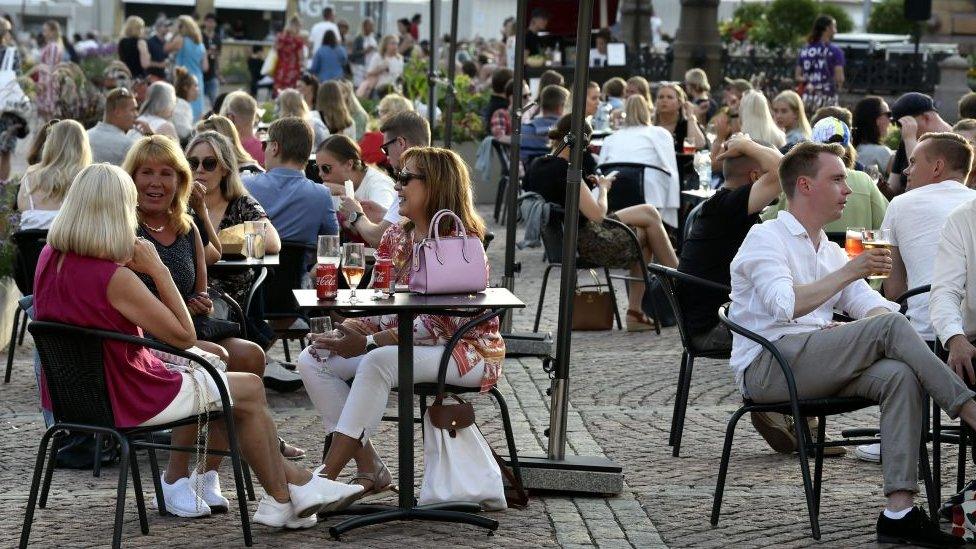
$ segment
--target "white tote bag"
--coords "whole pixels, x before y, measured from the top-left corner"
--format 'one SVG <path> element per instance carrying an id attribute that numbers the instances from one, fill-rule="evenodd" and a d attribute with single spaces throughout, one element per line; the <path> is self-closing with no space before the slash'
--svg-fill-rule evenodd
<path id="1" fill-rule="evenodd" d="M 8 111 L 16 113 L 20 113 L 26 109 L 29 105 L 29 100 L 23 91 L 17 80 L 17 75 L 13 68 L 16 54 L 15 49 L 11 47 L 4 48 L 2 60 L 0 60 L 0 112 L 4 112 Z"/>
<path id="2" fill-rule="evenodd" d="M 424 452 L 425 470 L 419 498 L 419 505 L 449 502 L 462 502 L 477 503 L 486 511 L 505 510 L 507 506 L 501 471 L 486 440 L 474 421 L 473 408 L 456 395 L 446 394 L 459 403 L 452 405 L 442 405 L 442 397 L 437 398 L 424 417 Z M 436 427 L 435 423 L 458 427 L 454 429 Z M 441 411 L 448 413 L 438 414 L 438 404 Z M 435 418 L 432 423 L 432 410 Z"/>

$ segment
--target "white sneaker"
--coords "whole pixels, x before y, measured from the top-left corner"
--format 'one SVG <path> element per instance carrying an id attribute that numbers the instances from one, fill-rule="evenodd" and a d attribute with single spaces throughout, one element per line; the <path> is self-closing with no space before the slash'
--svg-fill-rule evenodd
<path id="1" fill-rule="evenodd" d="M 265 495 L 259 502 L 258 507 L 252 518 L 253 522 L 264 525 L 277 528 L 285 526 L 289 520 L 294 519 L 294 511 L 291 502 L 279 503 L 272 496 Z"/>
<path id="2" fill-rule="evenodd" d="M 196 489 L 198 476 L 199 478 L 201 494 L 200 495 L 210 508 L 212 513 L 227 513 L 229 506 L 229 500 L 222 496 L 217 471 L 207 471 L 200 476 L 195 470 L 191 475 L 189 480 L 193 489 Z"/>
<path id="3" fill-rule="evenodd" d="M 326 467 L 322 465 L 313 471 L 311 480 L 304 485 L 299 486 L 291 484 L 288 485 L 291 501 L 294 506 L 296 515 L 300 518 L 305 518 L 315 514 L 325 505 L 360 494 L 364 490 L 364 486 L 356 484 L 349 484 L 339 483 L 318 474 Z"/>
<path id="4" fill-rule="evenodd" d="M 879 442 L 874 444 L 862 445 L 855 447 L 854 456 L 863 461 L 877 463 L 881 463 L 881 446 Z"/>
<path id="5" fill-rule="evenodd" d="M 285 527 L 287 529 L 306 529 L 314 527 L 317 523 L 317 515 L 313 514 L 305 518 L 300 518 L 293 514 L 292 518 L 286 522 Z M 294 514 L 294 506 L 293 508 L 293 512 Z"/>
<path id="6" fill-rule="evenodd" d="M 165 480 L 165 474 L 160 479 L 161 486 L 167 513 L 186 518 L 195 518 L 211 515 L 211 510 L 207 503 L 195 493 L 189 478 L 181 478 L 172 484 L 168 484 Z"/>
<path id="7" fill-rule="evenodd" d="M 297 390 L 303 386 L 303 382 L 300 373 L 292 366 L 291 370 L 281 362 L 273 359 L 269 359 L 266 364 L 263 379 L 264 385 L 269 388 L 279 392 L 292 392 Z"/>

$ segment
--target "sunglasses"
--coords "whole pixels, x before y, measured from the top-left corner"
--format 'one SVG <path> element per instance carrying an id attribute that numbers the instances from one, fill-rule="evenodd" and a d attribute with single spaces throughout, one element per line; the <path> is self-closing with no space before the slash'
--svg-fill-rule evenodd
<path id="1" fill-rule="evenodd" d="M 425 177 L 422 175 L 409 172 L 405 171 L 401 171 L 397 177 L 397 183 L 402 187 L 406 186 L 413 180 L 419 180 L 424 181 Z"/>
<path id="2" fill-rule="evenodd" d="M 329 164 L 324 163 L 319 165 L 319 169 L 325 174 L 327 175 L 331 173 L 333 168 L 330 164 Z"/>
<path id="3" fill-rule="evenodd" d="M 214 157 L 207 157 L 202 159 L 202 160 L 196 157 L 189 157 L 187 161 L 192 171 L 196 171 L 201 165 L 206 172 L 212 172 L 218 167 L 218 160 Z"/>
<path id="4" fill-rule="evenodd" d="M 380 147 L 381 152 L 386 156 L 389 156 L 389 147 L 399 139 L 399 137 L 396 137 L 384 143 Z"/>

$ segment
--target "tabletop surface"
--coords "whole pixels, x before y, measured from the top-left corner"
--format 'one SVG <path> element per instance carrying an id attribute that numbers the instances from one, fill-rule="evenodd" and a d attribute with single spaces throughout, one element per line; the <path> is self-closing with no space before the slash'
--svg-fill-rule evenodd
<path id="1" fill-rule="evenodd" d="M 379 313 L 385 311 L 433 311 L 454 308 L 478 309 L 485 308 L 522 308 L 526 305 L 516 296 L 504 288 L 488 288 L 483 292 L 467 294 L 433 295 L 425 295 L 406 292 L 398 292 L 391 298 L 385 296 L 380 299 L 372 299 L 377 293 L 370 289 L 357 290 L 357 303 L 349 303 L 350 290 L 338 290 L 338 299 L 318 301 L 315 290 L 294 289 L 293 293 L 298 303 L 299 308 L 317 308 L 359 310 L 375 310 Z"/>
<path id="2" fill-rule="evenodd" d="M 264 266 L 279 266 L 279 254 L 267 254 L 262 258 L 258 259 L 254 258 L 228 259 L 224 259 L 222 258 L 212 265 L 210 266 L 221 267 L 241 267 Z"/>

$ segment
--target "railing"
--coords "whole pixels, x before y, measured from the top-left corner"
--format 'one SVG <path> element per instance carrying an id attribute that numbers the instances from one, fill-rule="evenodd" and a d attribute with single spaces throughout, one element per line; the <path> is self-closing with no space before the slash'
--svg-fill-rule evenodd
<path id="1" fill-rule="evenodd" d="M 631 70 L 632 75 L 637 75 L 642 76 L 650 82 L 654 82 L 667 81 L 671 80 L 671 72 L 673 60 L 673 50 L 669 48 L 666 53 L 652 52 L 646 47 L 640 49 L 638 53 L 633 59 Z"/>

